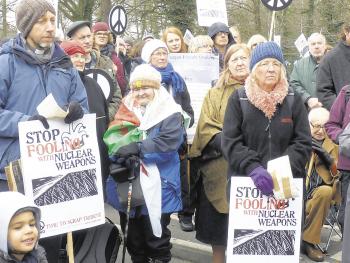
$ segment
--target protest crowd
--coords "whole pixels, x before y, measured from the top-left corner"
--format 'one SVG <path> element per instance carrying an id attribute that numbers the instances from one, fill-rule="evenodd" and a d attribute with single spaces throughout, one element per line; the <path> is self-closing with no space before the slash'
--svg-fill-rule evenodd
<path id="1" fill-rule="evenodd" d="M 21 0 L 16 7 L 16 26 L 19 33 L 14 37 L 1 41 L 0 52 L 0 262 L 68 262 L 65 247 L 67 239 L 65 234 L 41 237 L 41 218 L 48 215 L 43 211 L 51 204 L 48 195 L 33 200 L 32 195 L 16 192 L 8 175 L 13 163 L 22 158 L 22 139 L 19 127 L 24 123 L 39 123 L 42 131 L 26 133 L 27 142 L 47 142 L 49 138 L 58 138 L 59 131 L 52 127 L 57 121 L 70 128 L 90 114 L 95 114 L 96 138 L 82 135 L 78 145 L 66 145 L 58 140 L 41 148 L 27 146 L 31 156 L 55 148 L 60 154 L 54 156 L 60 175 L 67 169 L 99 164 L 96 182 L 101 182 L 103 200 L 119 212 L 121 229 L 125 246 L 133 262 L 170 262 L 172 258 L 169 226 L 172 213 L 178 216 L 180 230 L 188 232 L 195 231 L 196 239 L 212 247 L 212 262 L 226 262 L 229 229 L 230 187 L 237 177 L 251 178 L 252 185 L 261 198 L 278 198 L 278 188 L 283 188 L 285 199 L 295 198 L 293 184 L 287 195 L 284 182 L 281 187 L 276 174 L 269 170 L 269 161 L 288 155 L 292 178 L 302 178 L 303 189 L 299 189 L 302 199 L 300 251 L 313 261 L 322 262 L 326 256 L 321 244 L 321 230 L 326 222 L 339 226 L 342 237 L 342 263 L 350 262 L 350 173 L 350 78 L 347 74 L 350 58 L 350 23 L 344 23 L 338 43 L 329 51 L 324 35 L 316 32 L 308 36 L 308 53 L 295 62 L 291 74 L 287 72 L 283 52 L 278 44 L 268 40 L 260 34 L 254 35 L 244 44 L 237 27 L 218 22 L 212 24 L 205 35 L 198 35 L 186 40 L 178 27 L 164 28 L 160 37 L 149 33 L 140 39 L 116 36 L 106 22 L 73 21 L 66 30 L 64 39 L 56 38 L 56 12 L 49 0 Z M 197 98 L 185 77 L 175 65 L 181 54 L 216 59 L 217 78 L 211 80 L 197 110 L 194 102 Z M 39 106 L 50 95 L 64 115 L 51 118 Z M 78 234 L 73 232 L 75 246 L 74 255 L 87 238 L 83 226 Z M 95 139 L 99 159 L 88 149 L 81 148 L 90 139 Z M 41 184 L 40 192 L 53 174 L 46 174 L 44 179 L 33 181 L 33 188 Z M 265 212 L 266 215 L 284 215 L 291 218 L 294 212 Z M 62 191 L 55 196 L 62 199 L 69 197 Z M 76 187 L 67 193 L 77 196 Z M 260 202 L 268 211 L 273 207 Z M 265 224 L 284 224 L 277 220 Z M 44 110 L 55 106 L 51 101 Z M 285 221 L 295 224 L 296 218 Z M 107 259 L 92 262 L 113 262 Z"/>

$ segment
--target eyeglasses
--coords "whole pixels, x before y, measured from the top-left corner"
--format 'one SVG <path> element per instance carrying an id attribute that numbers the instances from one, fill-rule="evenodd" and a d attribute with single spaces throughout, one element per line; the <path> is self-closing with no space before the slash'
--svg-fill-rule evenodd
<path id="1" fill-rule="evenodd" d="M 200 48 L 212 49 L 213 46 L 208 44 L 204 44 L 204 45 L 197 47 Z"/>
<path id="2" fill-rule="evenodd" d="M 313 124 L 310 122 L 311 127 L 316 130 L 324 129 L 324 125 L 318 124 Z"/>
<path id="3" fill-rule="evenodd" d="M 161 57 L 163 56 L 166 57 L 168 56 L 168 53 L 164 51 L 163 52 L 161 51 L 156 51 L 158 52 L 154 52 L 152 55 L 152 56 Z"/>
<path id="4" fill-rule="evenodd" d="M 144 91 L 143 92 L 148 90 L 152 88 L 150 87 L 142 87 L 140 88 L 132 88 L 131 91 L 133 93 L 139 93 L 140 91 Z"/>
<path id="5" fill-rule="evenodd" d="M 227 37 L 228 33 L 226 32 L 221 32 L 221 31 L 216 34 L 220 36 L 222 35 L 226 35 Z"/>
<path id="6" fill-rule="evenodd" d="M 98 32 L 94 34 L 97 36 L 100 37 L 108 37 L 110 33 L 108 32 Z"/>

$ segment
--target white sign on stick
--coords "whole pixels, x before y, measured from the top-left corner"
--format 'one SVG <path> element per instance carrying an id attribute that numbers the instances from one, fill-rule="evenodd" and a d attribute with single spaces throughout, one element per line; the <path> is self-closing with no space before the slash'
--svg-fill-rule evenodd
<path id="1" fill-rule="evenodd" d="M 192 143 L 198 121 L 200 114 L 202 105 L 204 98 L 208 91 L 212 86 L 213 80 L 217 80 L 219 77 L 219 59 L 217 55 L 206 53 L 169 53 L 169 60 L 173 66 L 175 71 L 181 75 L 185 81 L 189 93 L 191 98 L 191 104 L 194 110 L 194 125 L 187 130 L 188 142 Z"/>
<path id="2" fill-rule="evenodd" d="M 198 23 L 201 27 L 202 26 L 210 27 L 213 23 L 218 22 L 222 22 L 227 25 L 228 25 L 226 6 L 225 0 L 198 0 L 196 1 L 197 7 Z"/>
<path id="3" fill-rule="evenodd" d="M 42 215 L 41 222 L 41 237 L 45 237 L 65 233 L 98 225 L 105 223 L 102 183 L 99 151 L 96 134 L 96 114 L 85 114 L 84 118 L 67 125 L 60 119 L 48 120 L 50 127 L 46 130 L 40 121 L 19 122 L 19 136 L 24 186 L 26 196 L 30 198 L 40 207 Z"/>
<path id="4" fill-rule="evenodd" d="M 306 38 L 304 34 L 302 33 L 296 40 L 294 43 L 301 56 L 303 56 L 307 53 L 308 49 L 308 43 Z"/>
<path id="5" fill-rule="evenodd" d="M 299 262 L 302 212 L 302 195 L 294 199 L 282 200 L 276 200 L 272 197 L 263 196 L 260 192 L 254 185 L 252 179 L 248 177 L 231 177 L 230 209 L 227 248 L 227 262 L 264 263 L 292 263 Z M 294 179 L 295 184 L 302 190 L 302 179 Z"/>

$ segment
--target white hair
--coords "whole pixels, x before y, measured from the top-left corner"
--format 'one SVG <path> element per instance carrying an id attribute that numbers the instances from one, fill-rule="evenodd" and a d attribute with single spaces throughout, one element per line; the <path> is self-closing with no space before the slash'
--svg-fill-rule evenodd
<path id="1" fill-rule="evenodd" d="M 313 33 L 309 36 L 308 40 L 308 44 L 310 44 L 311 41 L 317 38 L 320 38 L 325 45 L 326 41 L 326 40 L 325 36 L 320 33 L 315 32 L 317 33 Z"/>
<path id="2" fill-rule="evenodd" d="M 321 124 L 325 124 L 329 119 L 330 115 L 330 112 L 326 109 L 322 107 L 312 108 L 308 115 L 309 123 L 320 122 Z"/>

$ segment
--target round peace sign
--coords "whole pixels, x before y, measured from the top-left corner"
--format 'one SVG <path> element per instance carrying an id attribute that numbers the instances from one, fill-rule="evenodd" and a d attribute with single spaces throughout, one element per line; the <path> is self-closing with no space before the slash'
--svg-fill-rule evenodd
<path id="1" fill-rule="evenodd" d="M 121 6 L 116 6 L 111 9 L 108 20 L 111 31 L 117 35 L 119 35 L 123 34 L 126 29 L 127 23 L 127 17 L 126 10 Z"/>
<path id="2" fill-rule="evenodd" d="M 261 1 L 264 5 L 265 6 L 269 9 L 273 11 L 279 11 L 284 9 L 290 5 L 292 1 L 293 0 L 261 0 Z"/>

